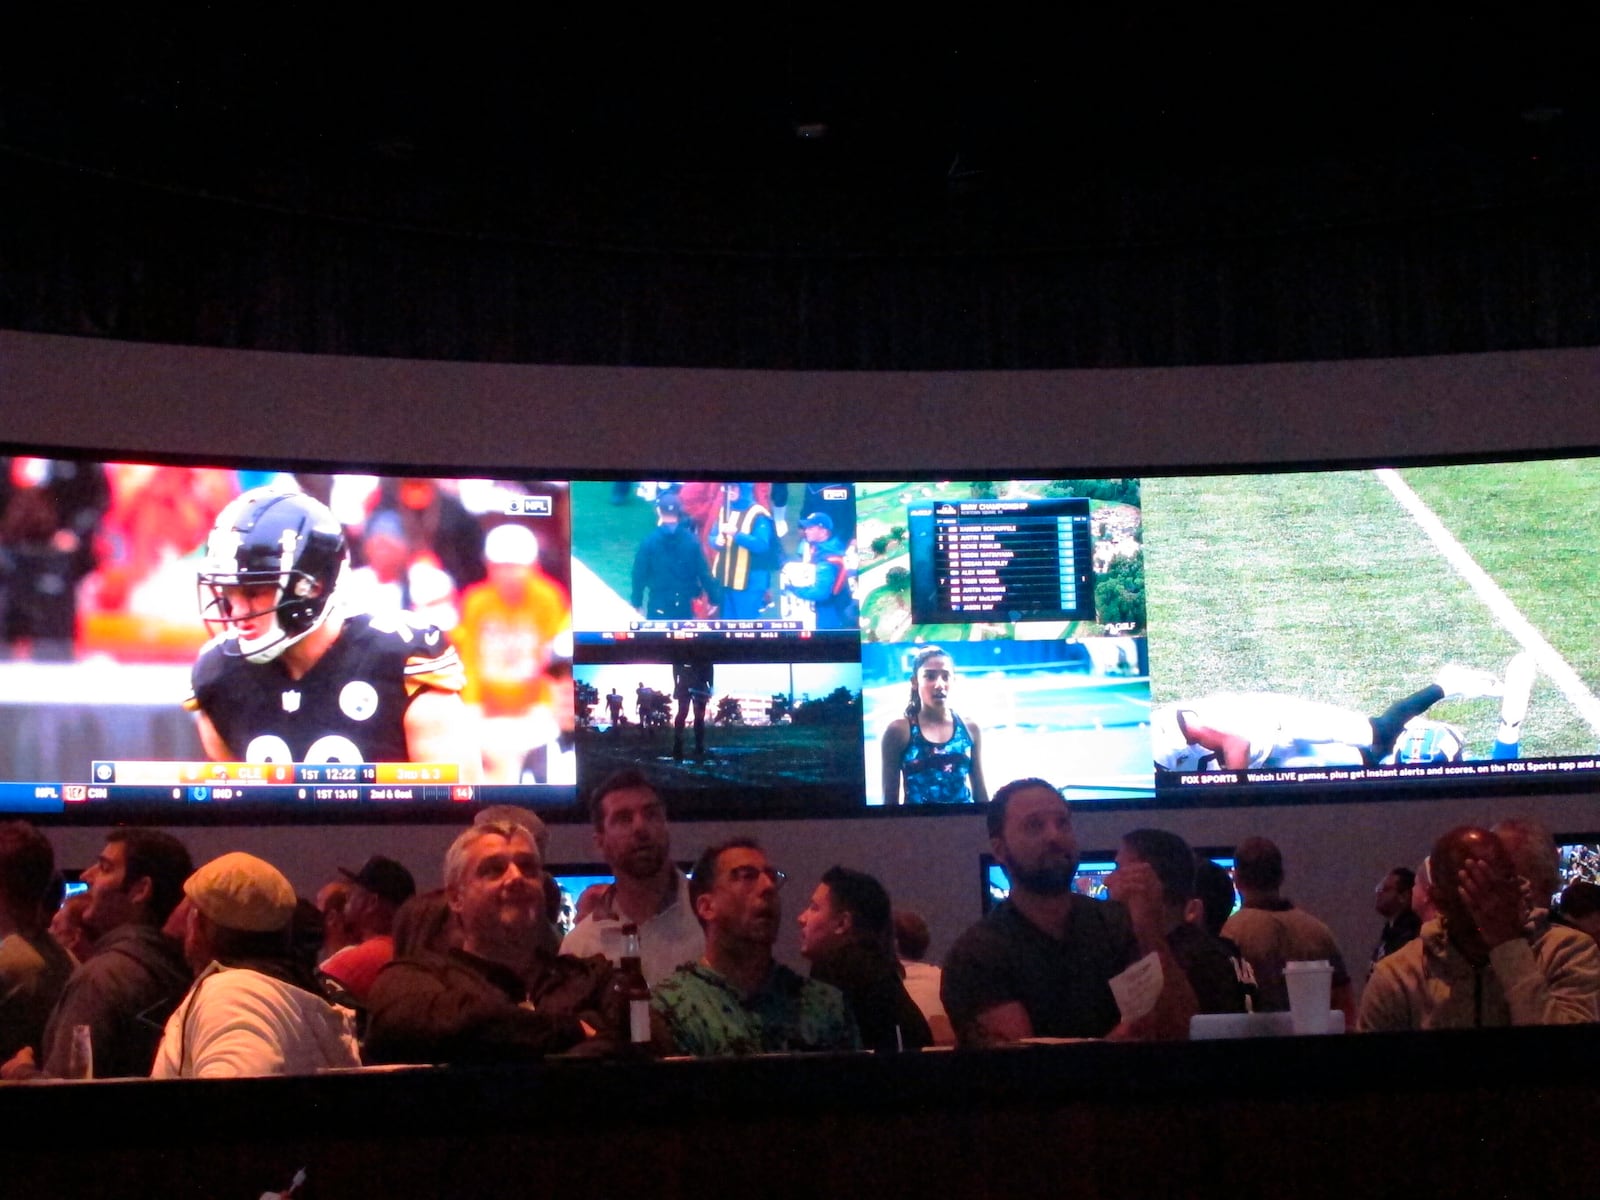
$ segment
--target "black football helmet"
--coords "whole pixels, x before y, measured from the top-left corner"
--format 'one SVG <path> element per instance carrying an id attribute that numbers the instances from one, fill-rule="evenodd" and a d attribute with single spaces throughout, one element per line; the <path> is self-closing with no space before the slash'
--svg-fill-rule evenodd
<path id="1" fill-rule="evenodd" d="M 273 660 L 320 625 L 330 611 L 348 559 L 348 546 L 342 527 L 328 508 L 306 494 L 271 485 L 242 493 L 220 512 L 209 538 L 198 581 L 203 620 L 223 637 L 223 651 L 260 664 Z M 224 587 L 275 587 L 274 602 L 249 614 L 235 614 L 223 599 Z M 238 625 L 270 611 L 274 616 L 271 629 L 249 636 Z"/>

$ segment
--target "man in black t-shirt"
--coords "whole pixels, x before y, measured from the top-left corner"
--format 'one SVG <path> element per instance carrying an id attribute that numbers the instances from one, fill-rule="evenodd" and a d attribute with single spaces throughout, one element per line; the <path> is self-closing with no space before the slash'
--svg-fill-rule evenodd
<path id="1" fill-rule="evenodd" d="M 961 1045 L 1008 1043 L 1035 1037 L 1183 1038 L 1195 1008 L 1194 993 L 1166 941 L 1159 879 L 1148 863 L 1129 863 L 1112 876 L 1113 901 L 1096 901 L 1072 891 L 1079 855 L 1067 802 L 1054 786 L 1040 779 L 1023 779 L 1001 787 L 988 805 L 987 824 L 992 852 L 1011 880 L 1011 896 L 959 938 L 945 959 L 941 995 Z M 1161 988 L 1149 1013 L 1123 1020 L 1109 980 L 1148 954 L 1161 966 Z"/>

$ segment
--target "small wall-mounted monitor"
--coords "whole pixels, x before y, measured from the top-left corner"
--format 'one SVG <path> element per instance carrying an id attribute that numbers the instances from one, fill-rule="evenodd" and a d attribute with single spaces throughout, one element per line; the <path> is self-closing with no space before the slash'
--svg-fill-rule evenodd
<path id="1" fill-rule="evenodd" d="M 600 863 L 561 864 L 547 864 L 546 869 L 556 880 L 560 893 L 560 906 L 557 922 L 563 934 L 570 931 L 576 922 L 577 901 L 587 888 L 598 885 L 609 885 L 616 880 L 609 864 Z"/>
<path id="2" fill-rule="evenodd" d="M 1074 890 L 1095 899 L 1109 899 L 1106 878 L 1116 870 L 1115 852 L 1098 851 L 1082 855 L 1074 881 Z M 983 908 L 985 915 L 1010 895 L 1010 881 L 1005 868 L 987 852 L 980 855 Z M 1197 852 L 1204 854 L 1219 866 L 1231 872 L 1234 864 L 1232 847 L 1196 847 Z M 1233 912 L 1238 910 L 1240 903 L 1236 892 Z"/>
<path id="3" fill-rule="evenodd" d="M 615 876 L 609 864 L 602 862 L 548 863 L 545 868 L 556 880 L 561 898 L 556 922 L 564 935 L 575 925 L 578 900 L 586 889 L 592 886 L 606 886 L 615 882 Z M 692 863 L 679 863 L 679 867 L 686 875 L 692 867 Z"/>
<path id="4" fill-rule="evenodd" d="M 1600 885 L 1600 831 L 1558 834 L 1554 837 L 1558 848 L 1559 870 L 1559 884 L 1557 893 L 1551 900 L 1552 904 L 1567 887 L 1576 882 L 1588 882 Z"/>

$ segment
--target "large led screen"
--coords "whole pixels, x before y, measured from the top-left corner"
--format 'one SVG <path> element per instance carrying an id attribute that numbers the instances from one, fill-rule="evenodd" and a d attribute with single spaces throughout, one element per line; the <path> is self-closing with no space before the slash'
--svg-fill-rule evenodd
<path id="1" fill-rule="evenodd" d="M 1146 648 L 1140 481 L 1135 479 L 995 481 L 861 483 L 857 490 L 858 540 L 863 546 L 859 579 L 867 804 L 919 806 L 983 802 L 992 788 L 1018 777 L 1048 777 L 1078 800 L 1148 798 L 1153 783 L 1147 736 L 1150 702 Z"/>
<path id="2" fill-rule="evenodd" d="M 0 671 L 0 803 L 14 812 L 77 812 L 100 820 L 124 810 L 159 808 L 164 819 L 286 816 L 323 812 L 435 812 L 500 791 L 554 804 L 571 803 L 574 790 L 568 485 L 527 478 L 471 479 L 11 457 L 0 458 L 0 601 L 6 648 Z"/>
<path id="3" fill-rule="evenodd" d="M 1152 748 L 1162 791 L 1189 792 L 1215 787 L 1284 790 L 1313 785 L 1388 787 L 1418 783 L 1493 782 L 1593 772 L 1600 738 L 1600 647 L 1595 636 L 1595 513 L 1600 511 L 1600 460 L 1586 458 L 1405 468 L 1153 479 L 1146 481 Z"/>
<path id="4" fill-rule="evenodd" d="M 1554 786 L 1593 779 L 1600 733 L 1600 660 L 1591 622 L 1600 467 L 1593 458 L 1218 475 L 969 479 L 553 479 L 539 469 L 446 477 L 283 464 L 43 457 L 18 447 L 0 461 L 0 809 L 96 822 L 155 811 L 165 820 L 419 819 L 491 801 L 575 816 L 587 787 L 622 766 L 646 769 L 685 817 L 969 811 L 1010 778 L 1044 777 L 1081 805 L 1177 806 Z"/>

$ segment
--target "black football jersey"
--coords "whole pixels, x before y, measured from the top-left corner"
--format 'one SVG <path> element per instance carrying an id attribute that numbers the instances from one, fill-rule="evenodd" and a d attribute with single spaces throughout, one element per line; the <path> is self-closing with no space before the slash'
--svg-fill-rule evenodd
<path id="1" fill-rule="evenodd" d="M 347 617 L 338 638 L 302 678 L 292 680 L 279 659 L 260 665 L 226 653 L 217 640 L 204 647 L 192 670 L 192 693 L 185 707 L 204 712 L 239 762 L 403 762 L 409 759 L 403 719 L 413 697 L 425 687 L 459 693 L 465 678 L 458 654 L 440 629 L 402 616 L 373 617 L 363 614 Z"/>

